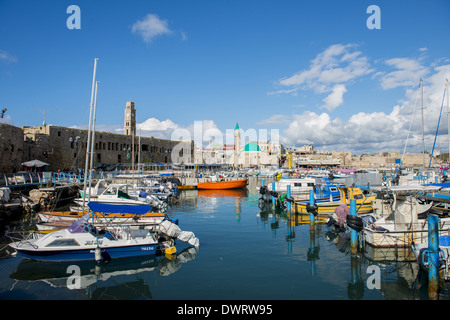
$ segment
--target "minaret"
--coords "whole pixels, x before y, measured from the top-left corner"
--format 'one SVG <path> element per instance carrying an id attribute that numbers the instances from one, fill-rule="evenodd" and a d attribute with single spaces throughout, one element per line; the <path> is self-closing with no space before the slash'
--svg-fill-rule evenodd
<path id="1" fill-rule="evenodd" d="M 236 125 L 234 133 L 234 144 L 235 142 L 234 149 L 234 167 L 237 168 L 238 166 L 238 157 L 240 152 L 241 142 L 240 132 L 239 127 L 237 122 Z"/>
<path id="2" fill-rule="evenodd" d="M 136 136 L 136 111 L 134 107 L 134 102 L 130 101 L 128 101 L 126 105 L 125 113 L 124 126 L 124 135 L 128 135 L 132 136 L 132 135 Z"/>

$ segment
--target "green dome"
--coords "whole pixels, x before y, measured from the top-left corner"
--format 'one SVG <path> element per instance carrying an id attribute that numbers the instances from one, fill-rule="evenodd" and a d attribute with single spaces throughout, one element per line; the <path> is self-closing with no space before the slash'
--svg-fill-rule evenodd
<path id="1" fill-rule="evenodd" d="M 260 151 L 260 149 L 259 145 L 253 142 L 249 142 L 251 143 L 246 144 L 244 148 L 244 151 L 247 152 L 256 151 Z"/>

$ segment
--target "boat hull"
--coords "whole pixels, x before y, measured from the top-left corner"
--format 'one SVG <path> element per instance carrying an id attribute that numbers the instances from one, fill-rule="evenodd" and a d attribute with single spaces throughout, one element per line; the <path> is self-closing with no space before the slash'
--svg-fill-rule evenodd
<path id="1" fill-rule="evenodd" d="M 371 213 L 373 212 L 373 202 L 377 198 L 374 196 L 367 196 L 363 195 L 361 189 L 357 188 L 339 187 L 341 201 L 336 202 L 332 201 L 325 202 L 321 202 L 315 201 L 318 208 L 317 212 L 321 215 L 327 215 L 331 216 L 340 205 L 345 205 L 350 206 L 350 199 L 356 200 L 356 206 L 357 214 L 359 215 Z M 294 201 L 294 208 L 297 213 L 307 213 L 307 206 L 309 203 L 309 201 Z"/>
<path id="2" fill-rule="evenodd" d="M 214 182 L 199 182 L 197 186 L 197 189 L 204 190 L 218 190 L 235 189 L 239 189 L 246 188 L 248 180 L 246 179 L 241 179 L 239 180 L 222 181 Z"/>
<path id="3" fill-rule="evenodd" d="M 331 216 L 335 211 L 337 207 L 343 204 L 346 205 L 348 204 L 341 202 L 330 202 L 326 203 L 324 202 L 320 203 L 321 202 L 317 203 L 318 209 L 318 215 L 327 215 Z M 362 203 L 364 204 L 357 203 L 356 208 L 357 206 L 357 215 L 364 214 L 373 212 L 373 207 L 371 202 L 369 203 Z M 307 208 L 307 202 L 295 202 L 295 209 L 297 213 L 301 213 L 305 214 L 308 213 Z"/>
<path id="4" fill-rule="evenodd" d="M 94 246 L 77 250 L 37 250 L 21 248 L 11 245 L 16 251 L 22 257 L 34 260 L 43 261 L 61 262 L 66 261 L 95 261 L 95 251 L 96 247 Z M 111 259 L 135 257 L 154 255 L 156 254 L 157 244 L 142 244 L 136 245 L 102 248 L 101 249 L 102 259 L 107 260 Z"/>
<path id="5" fill-rule="evenodd" d="M 369 245 L 375 247 L 382 247 L 386 248 L 391 247 L 410 247 L 412 243 L 419 244 L 426 244 L 428 241 L 428 225 L 427 220 L 420 219 L 418 222 L 412 225 L 411 229 L 407 230 L 395 230 L 394 223 L 393 221 L 382 223 L 377 222 L 375 226 L 366 226 L 363 231 L 365 242 Z M 443 236 L 448 235 L 450 224 L 450 218 L 440 218 L 439 236 Z"/>

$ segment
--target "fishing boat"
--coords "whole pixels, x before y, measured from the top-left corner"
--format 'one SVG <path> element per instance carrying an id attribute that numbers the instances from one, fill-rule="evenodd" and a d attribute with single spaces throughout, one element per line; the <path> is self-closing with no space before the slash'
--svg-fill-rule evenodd
<path id="1" fill-rule="evenodd" d="M 317 208 L 317 213 L 320 215 L 327 215 L 331 216 L 335 212 L 336 208 L 343 204 L 350 206 L 350 200 L 354 199 L 356 200 L 357 212 L 358 214 L 362 214 L 369 213 L 373 211 L 373 207 L 372 202 L 375 200 L 376 196 L 369 195 L 365 195 L 360 188 L 350 187 L 339 187 L 340 195 L 340 201 L 332 201 L 316 202 Z M 293 205 L 296 213 L 301 213 L 305 214 L 308 213 L 307 207 L 309 206 L 309 201 L 294 201 Z"/>
<path id="2" fill-rule="evenodd" d="M 376 198 L 373 202 L 374 212 L 369 216 L 364 217 L 363 237 L 365 242 L 374 247 L 409 247 L 413 241 L 417 243 L 422 243 L 426 241 L 428 228 L 427 220 L 425 219 L 426 215 L 434 206 L 433 202 L 428 203 L 420 201 L 421 195 L 427 192 L 439 190 L 437 186 L 410 185 L 408 186 L 374 187 L 371 189 L 377 192 Z M 450 227 L 450 218 L 443 218 L 440 225 L 445 229 Z"/>
<path id="3" fill-rule="evenodd" d="M 220 190 L 231 189 L 242 189 L 247 187 L 248 179 L 240 179 L 238 180 L 229 180 L 217 181 L 203 182 L 199 182 L 197 186 L 197 189 L 202 190 L 217 190 L 222 189 Z"/>
<path id="4" fill-rule="evenodd" d="M 272 196 L 278 197 L 281 194 L 287 194 L 288 185 L 290 187 L 291 197 L 295 200 L 306 200 L 309 195 L 309 191 L 315 189 L 316 185 L 316 180 L 313 178 L 284 178 L 274 182 L 256 188 L 261 195 L 266 195 L 268 200 Z"/>

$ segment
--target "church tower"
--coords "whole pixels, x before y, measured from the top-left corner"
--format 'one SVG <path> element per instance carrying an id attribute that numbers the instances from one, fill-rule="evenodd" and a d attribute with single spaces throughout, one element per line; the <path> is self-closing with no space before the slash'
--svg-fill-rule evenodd
<path id="1" fill-rule="evenodd" d="M 240 130 L 239 129 L 238 123 L 236 123 L 236 125 L 234 133 L 234 167 L 237 168 L 238 166 L 238 157 L 240 152 L 241 142 Z"/>
<path id="2" fill-rule="evenodd" d="M 134 107 L 134 102 L 130 101 L 128 101 L 126 105 L 125 111 L 124 126 L 124 135 L 136 135 L 136 111 Z"/>

